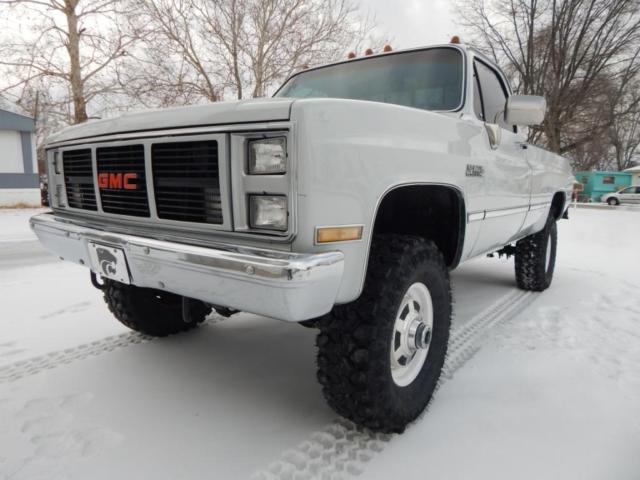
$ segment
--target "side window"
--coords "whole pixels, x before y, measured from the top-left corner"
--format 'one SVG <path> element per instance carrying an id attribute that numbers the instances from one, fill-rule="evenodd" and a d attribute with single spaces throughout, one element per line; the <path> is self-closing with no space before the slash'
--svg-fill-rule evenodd
<path id="1" fill-rule="evenodd" d="M 478 72 L 474 66 L 474 93 L 473 91 L 474 99 L 474 111 L 478 119 L 485 121 L 484 108 L 483 108 L 481 91 L 480 88 Z"/>
<path id="2" fill-rule="evenodd" d="M 475 68 L 479 79 L 484 111 L 485 121 L 489 123 L 497 123 L 504 128 L 508 130 L 513 130 L 512 126 L 506 124 L 504 120 L 504 113 L 508 94 L 506 89 L 495 71 L 478 61 L 475 61 Z"/>

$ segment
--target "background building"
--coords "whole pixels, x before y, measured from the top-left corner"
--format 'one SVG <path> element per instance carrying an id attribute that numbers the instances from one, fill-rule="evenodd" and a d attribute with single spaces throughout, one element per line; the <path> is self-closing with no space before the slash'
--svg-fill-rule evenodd
<path id="1" fill-rule="evenodd" d="M 35 123 L 32 118 L 16 113 L 0 109 L 0 206 L 6 206 L 21 203 L 40 205 L 39 179 L 34 136 Z"/>
<path id="2" fill-rule="evenodd" d="M 625 170 L 623 171 L 632 175 L 632 179 L 631 184 L 634 185 L 640 185 L 640 166 L 636 166 Z"/>
<path id="3" fill-rule="evenodd" d="M 632 174 L 628 172 L 589 171 L 585 172 L 576 172 L 575 177 L 583 186 L 582 192 L 580 192 L 579 201 L 585 201 L 600 202 L 602 196 L 606 193 L 615 192 L 632 184 Z"/>

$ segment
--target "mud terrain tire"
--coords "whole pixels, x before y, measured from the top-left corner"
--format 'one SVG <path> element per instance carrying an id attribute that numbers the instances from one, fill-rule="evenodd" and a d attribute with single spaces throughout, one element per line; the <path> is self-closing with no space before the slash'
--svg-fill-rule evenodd
<path id="1" fill-rule="evenodd" d="M 191 314 L 192 321 L 188 323 L 183 321 L 182 308 L 182 296 L 158 290 L 138 287 L 110 280 L 105 280 L 104 299 L 110 311 L 122 324 L 135 331 L 152 336 L 161 337 L 189 330 L 201 323 L 212 310 L 201 302 L 195 302 Z"/>
<path id="2" fill-rule="evenodd" d="M 548 288 L 552 282 L 555 266 L 557 246 L 557 229 L 556 220 L 553 215 L 550 215 L 543 230 L 535 234 L 529 236 L 517 242 L 516 246 L 515 261 L 515 267 L 516 281 L 519 288 L 525 290 L 538 291 L 542 291 Z"/>
<path id="3" fill-rule="evenodd" d="M 363 292 L 358 300 L 346 305 L 338 306 L 319 322 L 320 332 L 317 338 L 318 356 L 318 379 L 323 388 L 323 393 L 329 405 L 339 414 L 364 427 L 381 432 L 401 432 L 424 411 L 435 389 L 444 363 L 448 342 L 452 310 L 452 301 L 449 274 L 441 253 L 433 242 L 418 237 L 401 235 L 377 235 L 374 239 L 371 249 L 368 269 Z M 426 287 L 431 300 L 432 323 L 429 347 L 424 354 L 424 363 L 416 369 L 417 376 L 406 385 L 400 386 L 394 378 L 392 368 L 394 351 L 397 347 L 396 326 L 404 311 L 410 289 L 417 283 Z M 423 308 L 425 317 L 428 310 Z"/>

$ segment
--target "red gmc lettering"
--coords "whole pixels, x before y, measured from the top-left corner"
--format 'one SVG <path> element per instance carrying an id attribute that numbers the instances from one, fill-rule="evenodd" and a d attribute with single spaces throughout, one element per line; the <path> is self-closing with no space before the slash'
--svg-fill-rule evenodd
<path id="1" fill-rule="evenodd" d="M 108 176 L 109 178 L 109 173 L 101 173 L 99 174 L 98 175 L 98 181 L 99 187 L 100 189 L 104 189 L 108 188 L 109 181 Z"/>
<path id="2" fill-rule="evenodd" d="M 136 190 L 137 188 L 135 181 L 138 177 L 138 173 L 100 173 L 98 176 L 98 184 L 100 189 L 117 189 Z"/>
<path id="3" fill-rule="evenodd" d="M 122 174 L 120 173 L 110 173 L 109 176 L 109 188 L 112 189 L 122 189 Z"/>
<path id="4" fill-rule="evenodd" d="M 123 176 L 123 180 L 124 188 L 129 190 L 133 190 L 137 189 L 137 184 L 132 181 L 138 179 L 138 174 L 136 173 L 125 173 Z"/>

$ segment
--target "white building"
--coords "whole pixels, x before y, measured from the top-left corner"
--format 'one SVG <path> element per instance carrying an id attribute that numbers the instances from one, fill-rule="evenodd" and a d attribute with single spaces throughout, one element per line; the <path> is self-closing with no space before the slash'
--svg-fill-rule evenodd
<path id="1" fill-rule="evenodd" d="M 35 123 L 32 118 L 5 110 L 0 109 L 0 206 L 7 206 L 19 203 L 23 203 L 35 205 L 40 205 L 40 196 L 38 171 L 34 135 Z"/>
<path id="2" fill-rule="evenodd" d="M 636 166 L 625 170 L 624 171 L 632 174 L 632 178 L 631 185 L 640 185 L 640 166 Z"/>

